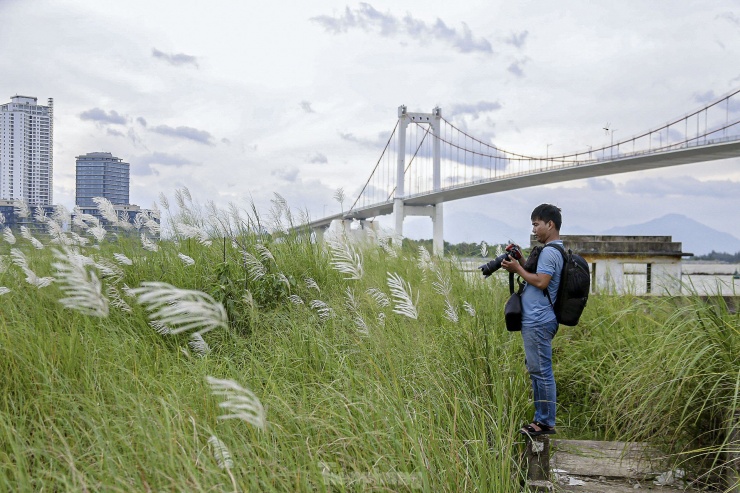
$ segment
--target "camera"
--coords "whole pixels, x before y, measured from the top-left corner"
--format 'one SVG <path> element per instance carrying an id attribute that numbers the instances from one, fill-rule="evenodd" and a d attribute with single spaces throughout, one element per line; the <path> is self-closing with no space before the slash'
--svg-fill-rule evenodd
<path id="1" fill-rule="evenodd" d="M 511 244 L 506 247 L 506 252 L 500 255 L 489 262 L 478 267 L 486 278 L 488 277 L 496 271 L 501 268 L 502 262 L 509 257 L 514 260 L 520 260 L 523 255 L 520 247 L 515 244 Z"/>

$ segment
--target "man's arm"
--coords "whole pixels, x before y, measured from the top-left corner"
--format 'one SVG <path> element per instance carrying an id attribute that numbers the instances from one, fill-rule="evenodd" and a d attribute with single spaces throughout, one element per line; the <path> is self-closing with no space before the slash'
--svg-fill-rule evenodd
<path id="1" fill-rule="evenodd" d="M 525 270 L 519 262 L 511 260 L 504 260 L 502 263 L 502 267 L 508 271 L 517 274 L 529 284 L 543 291 L 548 286 L 552 276 L 544 273 L 532 273 Z"/>

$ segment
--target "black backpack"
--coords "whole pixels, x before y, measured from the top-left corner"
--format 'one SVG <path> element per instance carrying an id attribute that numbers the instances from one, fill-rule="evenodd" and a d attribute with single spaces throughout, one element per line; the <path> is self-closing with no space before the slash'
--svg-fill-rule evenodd
<path id="1" fill-rule="evenodd" d="M 588 263 L 579 255 L 575 254 L 569 249 L 567 253 L 561 245 L 549 244 L 544 247 L 551 246 L 557 248 L 563 256 L 564 263 L 556 300 L 553 307 L 559 324 L 570 326 L 576 326 L 587 303 L 591 281 Z M 548 290 L 544 289 L 545 294 L 552 305 Z"/>

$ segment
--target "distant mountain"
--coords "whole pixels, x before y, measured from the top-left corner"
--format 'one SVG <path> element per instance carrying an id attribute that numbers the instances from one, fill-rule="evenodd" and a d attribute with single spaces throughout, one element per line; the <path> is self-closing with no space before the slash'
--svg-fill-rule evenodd
<path id="1" fill-rule="evenodd" d="M 677 214 L 669 214 L 664 216 L 644 223 L 620 227 L 615 227 L 599 233 L 606 235 L 667 235 L 672 237 L 673 241 L 682 242 L 682 250 L 697 255 L 704 255 L 709 253 L 713 250 L 717 252 L 735 253 L 740 252 L 740 239 L 730 234 L 716 230 L 683 215 Z"/>
<path id="2" fill-rule="evenodd" d="M 454 213 L 444 216 L 444 238 L 446 242 L 453 244 L 466 242 L 471 243 L 485 241 L 489 244 L 507 244 L 512 241 L 521 245 L 529 245 L 529 228 L 525 225 L 519 228 L 515 228 L 503 222 L 481 213 Z M 430 218 L 416 218 L 412 220 L 407 219 L 404 223 L 404 236 L 415 240 L 432 238 L 432 223 Z"/>

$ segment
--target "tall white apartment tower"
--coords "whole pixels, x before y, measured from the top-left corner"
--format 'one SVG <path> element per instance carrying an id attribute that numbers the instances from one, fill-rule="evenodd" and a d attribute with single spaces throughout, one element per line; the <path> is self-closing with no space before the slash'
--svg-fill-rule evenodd
<path id="1" fill-rule="evenodd" d="M 31 206 L 48 206 L 53 204 L 53 98 L 48 98 L 48 106 L 37 105 L 37 97 L 30 97 L 17 95 L 12 97 L 10 103 L 0 105 L 0 200 L 24 200 Z"/>

